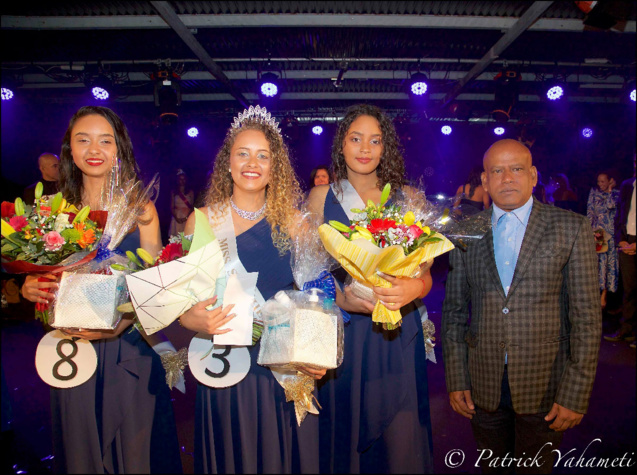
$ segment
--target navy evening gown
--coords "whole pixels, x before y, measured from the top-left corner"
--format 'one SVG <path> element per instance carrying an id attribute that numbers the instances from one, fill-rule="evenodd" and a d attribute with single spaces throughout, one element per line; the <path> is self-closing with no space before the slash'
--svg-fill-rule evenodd
<path id="1" fill-rule="evenodd" d="M 60 473 L 182 473 L 182 468 L 170 391 L 165 381 L 165 374 L 160 358 L 137 331 L 129 328 L 117 337 L 92 341 L 98 357 L 98 366 L 94 375 L 82 385 L 67 389 L 51 388 L 51 404 L 55 469 Z M 133 250 L 139 247 L 139 230 L 128 235 L 119 246 L 120 251 Z"/>
<path id="2" fill-rule="evenodd" d="M 392 331 L 382 330 L 381 325 L 373 324 L 370 315 L 352 313 L 350 323 L 345 326 L 343 363 L 339 368 L 332 370 L 319 382 L 320 431 L 321 473 L 433 473 L 431 422 L 430 418 L 425 348 L 420 316 L 416 306 L 412 303 L 400 309 L 403 316 L 401 327 Z M 324 222 L 331 220 L 349 223 L 347 216 L 331 189 L 327 193 L 324 209 Z M 341 284 L 346 274 L 340 268 L 334 275 Z"/>
<path id="3" fill-rule="evenodd" d="M 267 367 L 259 366 L 257 362 L 260 345 L 249 347 L 251 366 L 245 379 L 230 388 L 216 389 L 199 384 L 197 392 L 195 424 L 195 473 L 317 473 L 319 469 L 318 444 L 318 419 L 317 415 L 307 414 L 301 426 L 297 426 L 293 402 L 286 402 L 284 391 Z M 236 238 L 239 257 L 247 272 L 259 272 L 257 286 L 266 301 L 280 290 L 292 289 L 293 283 L 289 251 L 282 256 L 272 242 L 270 225 L 264 219 Z"/>

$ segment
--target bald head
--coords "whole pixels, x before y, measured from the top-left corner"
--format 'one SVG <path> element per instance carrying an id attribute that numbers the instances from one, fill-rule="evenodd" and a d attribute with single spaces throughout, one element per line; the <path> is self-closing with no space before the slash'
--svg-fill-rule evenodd
<path id="1" fill-rule="evenodd" d="M 38 165 L 42 175 L 42 178 L 47 181 L 57 181 L 59 177 L 59 159 L 57 155 L 50 153 L 45 153 L 40 155 L 38 159 Z"/>
<path id="2" fill-rule="evenodd" d="M 483 162 L 482 185 L 489 194 L 495 205 L 506 211 L 511 211 L 524 205 L 529 199 L 537 182 L 537 171 L 532 165 L 532 158 L 530 150 L 524 145 L 512 139 L 506 139 L 495 142 L 484 154 Z"/>

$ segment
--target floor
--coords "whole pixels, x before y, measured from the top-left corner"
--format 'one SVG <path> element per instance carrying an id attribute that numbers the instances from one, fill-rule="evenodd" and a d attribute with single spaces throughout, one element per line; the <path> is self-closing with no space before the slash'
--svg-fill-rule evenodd
<path id="1" fill-rule="evenodd" d="M 52 464 L 49 395 L 48 387 L 39 378 L 34 367 L 35 350 L 44 333 L 41 325 L 30 317 L 32 309 L 27 303 L 13 304 L 3 310 L 2 327 L 2 366 L 8 387 L 13 413 L 12 430 L 2 432 L 3 473 L 51 473 Z M 619 459 L 624 456 L 623 466 L 637 463 L 636 414 L 635 410 L 636 380 L 635 366 L 636 352 L 625 342 L 611 343 L 602 340 L 597 375 L 590 403 L 590 411 L 578 427 L 567 431 L 560 449 L 562 458 L 553 473 L 596 473 L 600 469 L 586 468 L 602 459 Z M 440 344 L 434 347 L 438 364 L 430 364 L 428 370 L 434 442 L 435 472 L 440 473 L 480 473 L 475 465 L 478 453 L 471 432 L 469 421 L 451 411 L 446 391 Z M 193 473 L 193 432 L 195 384 L 193 377 L 187 373 L 187 390 L 185 395 L 173 390 L 174 403 L 185 473 Z M 436 263 L 433 269 L 435 283 L 431 293 L 425 299 L 431 319 L 439 330 L 444 287 L 445 267 L 442 261 Z M 189 336 L 175 324 L 168 332 L 177 348 L 188 345 Z M 606 332 L 614 330 L 614 317 L 606 315 L 604 322 Z"/>

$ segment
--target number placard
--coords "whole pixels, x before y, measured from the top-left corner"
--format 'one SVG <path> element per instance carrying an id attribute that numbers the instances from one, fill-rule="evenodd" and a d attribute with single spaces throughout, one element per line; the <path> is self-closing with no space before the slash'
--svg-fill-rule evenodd
<path id="1" fill-rule="evenodd" d="M 78 386 L 89 380 L 97 368 L 97 355 L 90 341 L 67 336 L 59 330 L 55 330 L 46 334 L 41 340 L 36 350 L 35 361 L 36 368 L 41 379 L 48 385 L 59 388 L 69 388 Z"/>
<path id="2" fill-rule="evenodd" d="M 248 348 L 244 346 L 237 346 L 213 345 L 211 334 L 199 333 L 191 341 L 188 354 L 189 366 L 192 373 L 200 383 L 213 388 L 223 388 L 235 385 L 245 378 L 250 368 L 251 362 Z"/>

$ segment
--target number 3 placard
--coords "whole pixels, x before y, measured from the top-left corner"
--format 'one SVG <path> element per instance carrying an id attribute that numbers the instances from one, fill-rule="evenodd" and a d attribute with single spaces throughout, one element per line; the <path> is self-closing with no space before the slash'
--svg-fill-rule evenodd
<path id="1" fill-rule="evenodd" d="M 250 368 L 251 363 L 249 351 L 245 346 L 212 345 L 211 336 L 204 333 L 198 333 L 192 340 L 189 346 L 188 359 L 191 372 L 200 383 L 213 388 L 223 388 L 235 385 L 245 378 Z"/>
<path id="2" fill-rule="evenodd" d="M 97 355 L 90 341 L 67 336 L 57 329 L 46 334 L 41 340 L 37 347 L 35 359 L 36 368 L 41 379 L 48 385 L 59 388 L 69 388 L 78 386 L 86 382 L 94 373 L 97 367 Z"/>

